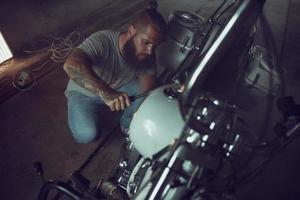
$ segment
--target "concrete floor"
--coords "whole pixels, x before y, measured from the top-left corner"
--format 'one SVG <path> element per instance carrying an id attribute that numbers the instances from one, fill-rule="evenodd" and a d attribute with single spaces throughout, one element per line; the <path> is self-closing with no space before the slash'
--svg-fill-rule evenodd
<path id="1" fill-rule="evenodd" d="M 97 147 L 102 140 L 86 145 L 77 144 L 71 137 L 67 124 L 66 101 L 63 93 L 68 79 L 62 69 L 59 67 L 38 81 L 38 85 L 28 92 L 21 92 L 0 105 L 0 161 L 0 198 L 4 200 L 29 200 L 36 199 L 42 181 L 36 175 L 33 168 L 33 162 L 40 161 L 44 164 L 45 179 L 67 180 L 69 175 L 80 166 Z M 263 174 L 256 180 L 243 199 L 248 200 L 278 199 L 293 200 L 300 199 L 300 163 L 299 159 L 300 147 L 300 138 L 297 138 L 283 153 L 272 160 Z M 295 97 L 296 102 L 300 103 L 300 65 L 300 16 L 298 12 L 300 8 L 300 0 L 291 0 L 290 10 L 287 27 L 286 37 L 284 37 L 285 11 L 288 7 L 288 3 L 283 3 L 278 0 L 270 0 L 267 8 L 278 48 L 283 44 L 282 65 L 286 70 L 286 93 Z M 114 129 L 113 136 L 109 138 L 103 149 L 101 149 L 90 164 L 85 168 L 84 173 L 95 184 L 102 178 L 106 178 L 110 176 L 118 159 L 120 150 L 121 135 L 119 129 Z M 205 16 L 209 15 L 221 0 L 191 1 L 161 0 L 160 8 L 165 17 L 173 10 L 181 8 L 197 10 Z M 249 112 L 249 122 L 259 130 L 265 126 L 263 118 L 270 118 L 270 126 L 275 123 L 278 118 L 278 112 L 274 111 L 265 115 L 260 114 L 265 110 L 266 105 L 262 104 Z M 89 33 L 101 27 L 110 28 L 124 28 L 124 12 L 120 23 L 116 23 L 117 16 L 113 17 L 111 24 L 107 21 L 96 21 L 87 28 Z M 107 133 L 117 126 L 117 122 L 113 116 L 107 114 Z M 134 6 L 129 11 L 135 12 L 139 7 Z M 275 10 L 278 15 L 273 15 Z M 96 13 L 101 13 L 99 9 Z"/>

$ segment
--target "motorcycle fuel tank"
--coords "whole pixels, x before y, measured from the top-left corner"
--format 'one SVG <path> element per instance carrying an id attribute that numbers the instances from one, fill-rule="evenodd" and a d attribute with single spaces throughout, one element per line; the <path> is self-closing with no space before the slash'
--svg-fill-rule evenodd
<path id="1" fill-rule="evenodd" d="M 153 91 L 144 101 L 141 105 L 138 110 L 135 114 L 130 125 L 129 132 L 130 139 L 135 147 L 141 155 L 145 158 L 152 158 L 153 155 L 163 148 L 170 144 L 175 139 L 179 137 L 183 127 L 184 123 L 180 113 L 179 106 L 177 98 L 170 98 L 169 95 L 165 94 L 164 91 L 169 88 L 173 87 L 175 85 L 167 85 L 159 88 Z"/>

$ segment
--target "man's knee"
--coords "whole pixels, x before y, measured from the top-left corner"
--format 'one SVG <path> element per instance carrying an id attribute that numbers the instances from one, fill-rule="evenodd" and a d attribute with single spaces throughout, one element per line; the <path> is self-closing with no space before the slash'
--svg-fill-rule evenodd
<path id="1" fill-rule="evenodd" d="M 74 138 L 78 143 L 87 144 L 92 142 L 98 139 L 100 135 L 100 130 L 94 127 L 79 127 L 71 129 L 72 133 L 72 134 Z"/>

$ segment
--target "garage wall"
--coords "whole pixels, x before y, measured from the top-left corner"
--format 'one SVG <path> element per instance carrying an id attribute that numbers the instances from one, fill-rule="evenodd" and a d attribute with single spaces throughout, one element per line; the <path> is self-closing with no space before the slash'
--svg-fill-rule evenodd
<path id="1" fill-rule="evenodd" d="M 136 6 L 138 10 L 146 1 L 141 0 L 139 1 L 113 0 L 115 1 L 107 0 L 37 0 L 21 1 L 13 0 L 1 3 L 0 10 L 0 28 L 9 44 L 13 50 L 18 50 L 25 44 L 43 37 L 47 37 L 61 35 L 65 34 L 75 29 L 80 30 L 86 30 L 87 27 L 92 24 L 103 23 L 114 16 L 118 15 L 118 10 L 123 11 Z"/>
<path id="2" fill-rule="evenodd" d="M 0 11 L 0 28 L 13 51 L 19 50 L 26 44 L 32 41 L 36 41 L 41 38 L 61 35 L 65 35 L 75 29 L 84 32 L 88 34 L 100 29 L 110 28 L 112 23 L 117 27 L 121 27 L 127 21 L 129 17 L 133 15 L 132 10 L 140 10 L 146 7 L 148 0 L 137 0 L 133 1 L 123 0 L 36 0 L 21 1 L 17 0 L 6 0 L 1 2 Z M 276 0 L 267 0 L 264 12 L 271 25 L 271 29 L 275 36 L 276 46 L 280 49 L 283 39 L 284 32 L 283 28 L 286 22 L 286 15 L 288 7 L 288 1 Z M 159 9 L 163 14 L 166 19 L 172 11 L 180 9 L 196 11 L 205 17 L 209 15 L 214 8 L 222 2 L 222 0 L 200 0 L 196 1 L 190 0 L 178 1 L 180 0 L 172 0 L 172 8 L 169 1 L 165 0 L 158 0 L 159 5 Z"/>

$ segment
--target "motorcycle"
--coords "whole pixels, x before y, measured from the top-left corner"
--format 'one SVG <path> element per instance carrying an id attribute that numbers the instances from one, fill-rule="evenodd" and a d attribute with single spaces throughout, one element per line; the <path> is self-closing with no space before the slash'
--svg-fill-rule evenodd
<path id="1" fill-rule="evenodd" d="M 125 190 L 130 198 L 137 199 L 185 199 L 204 198 L 207 194 L 211 199 L 213 194 L 229 195 L 229 190 L 233 188 L 236 183 L 232 177 L 237 175 L 233 168 L 245 166 L 251 153 L 250 148 L 255 142 L 254 134 L 249 133 L 240 116 L 237 107 L 216 98 L 204 91 L 202 86 L 205 80 L 218 62 L 223 62 L 222 55 L 230 48 L 229 44 L 233 43 L 233 39 L 242 22 L 247 21 L 248 26 L 245 32 L 250 41 L 252 41 L 251 35 L 253 23 L 261 9 L 263 2 L 257 1 L 236 1 L 230 3 L 224 2 L 210 18 L 204 26 L 202 18 L 190 12 L 178 11 L 171 15 L 169 23 L 169 37 L 161 49 L 169 49 L 169 56 L 164 55 L 166 51 L 161 50 L 162 64 L 177 72 L 172 77 L 173 82 L 179 82 L 179 85 L 166 85 L 152 92 L 145 100 L 133 118 L 129 131 L 129 138 L 131 150 L 140 154 L 141 158 L 137 159 L 134 166 L 125 169 L 118 179 L 118 185 Z M 231 9 L 235 10 L 229 20 L 222 26 L 216 23 L 226 11 Z M 184 82 L 182 91 L 180 87 L 182 82 Z M 250 12 L 253 8 L 257 12 Z M 250 48 L 250 45 L 243 48 Z"/>
<path id="2" fill-rule="evenodd" d="M 263 56 L 265 52 L 253 44 L 256 29 L 255 23 L 262 10 L 264 0 L 235 0 L 224 1 L 211 17 L 205 20 L 197 14 L 187 11 L 176 11 L 170 16 L 168 24 L 168 36 L 159 53 L 160 62 L 169 72 L 164 85 L 151 92 L 145 99 L 133 117 L 124 146 L 124 154 L 115 177 L 117 186 L 126 194 L 115 199 L 127 198 L 140 200 L 175 199 L 238 199 L 237 195 L 245 181 L 255 173 L 256 169 L 251 162 L 257 148 L 268 149 L 273 153 L 290 141 L 299 129 L 299 107 L 289 98 L 280 99 L 279 108 L 283 111 L 285 118 L 279 123 L 277 131 L 281 134 L 275 146 L 267 143 L 261 144 L 246 124 L 241 111 L 244 102 L 218 92 L 208 84 L 213 78 L 216 71 L 222 71 L 221 67 L 225 61 L 228 53 L 234 51 L 240 41 L 244 41 L 240 47 L 235 66 L 239 66 L 231 85 L 238 83 L 240 91 L 246 91 L 248 98 L 273 94 L 280 83 L 279 77 L 271 83 L 265 83 L 254 75 L 258 73 L 266 78 L 279 76 L 267 67 L 259 68 L 253 63 L 259 63 L 264 66 L 268 66 Z M 94 195 L 94 191 L 80 192 L 67 184 L 55 181 L 46 183 L 40 191 L 39 200 L 47 199 L 48 194 L 51 189 L 56 189 L 74 199 L 102 199 Z M 288 116 L 298 116 L 292 123 Z M 244 69 L 241 65 L 251 67 Z"/>

